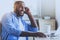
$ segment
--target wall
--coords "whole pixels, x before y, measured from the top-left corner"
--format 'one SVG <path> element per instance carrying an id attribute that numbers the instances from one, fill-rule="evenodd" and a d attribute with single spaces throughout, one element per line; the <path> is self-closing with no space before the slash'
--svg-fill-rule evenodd
<path id="1" fill-rule="evenodd" d="M 58 26 L 60 26 L 60 0 L 56 0 L 56 19 L 58 23 Z"/>
<path id="2" fill-rule="evenodd" d="M 49 17 L 55 18 L 55 0 L 41 0 L 41 15 L 42 17 L 47 16 L 51 16 Z"/>
<path id="3" fill-rule="evenodd" d="M 5 0 L 1 0 L 0 3 L 0 21 L 1 19 L 4 14 L 9 12 L 12 11 L 13 7 L 14 0 L 9 0 L 3 1 Z"/>

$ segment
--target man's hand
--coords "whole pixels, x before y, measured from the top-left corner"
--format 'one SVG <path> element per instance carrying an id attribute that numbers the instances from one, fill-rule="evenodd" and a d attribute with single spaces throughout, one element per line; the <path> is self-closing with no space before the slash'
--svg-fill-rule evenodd
<path id="1" fill-rule="evenodd" d="M 29 8 L 27 7 L 25 7 L 25 13 L 27 14 L 32 26 L 33 27 L 37 27 L 37 24 L 32 15 Z"/>
<path id="2" fill-rule="evenodd" d="M 27 15 L 31 14 L 30 9 L 27 7 L 25 7 L 25 12 Z"/>
<path id="3" fill-rule="evenodd" d="M 45 34 L 41 32 L 37 32 L 36 35 L 39 37 L 46 37 L 46 35 Z"/>

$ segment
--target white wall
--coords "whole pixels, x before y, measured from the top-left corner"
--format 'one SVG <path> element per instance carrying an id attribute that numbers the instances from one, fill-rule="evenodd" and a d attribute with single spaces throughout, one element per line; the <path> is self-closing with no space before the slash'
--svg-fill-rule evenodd
<path id="1" fill-rule="evenodd" d="M 60 26 L 60 0 L 56 0 L 56 19 L 58 23 L 58 26 Z"/>
<path id="2" fill-rule="evenodd" d="M 42 17 L 47 16 L 49 16 L 53 18 L 55 17 L 55 0 L 41 0 L 41 13 Z"/>
<path id="3" fill-rule="evenodd" d="M 9 12 L 12 11 L 13 7 L 14 0 L 7 0 L 3 1 L 5 0 L 0 0 L 0 21 L 1 19 L 4 14 Z"/>

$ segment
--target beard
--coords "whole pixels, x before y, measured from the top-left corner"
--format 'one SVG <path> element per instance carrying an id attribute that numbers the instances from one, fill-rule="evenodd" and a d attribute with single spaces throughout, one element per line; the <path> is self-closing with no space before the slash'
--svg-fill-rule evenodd
<path id="1" fill-rule="evenodd" d="M 24 15 L 24 11 L 22 10 L 18 10 L 16 9 L 15 11 L 18 17 L 19 16 L 23 16 Z"/>
<path id="2" fill-rule="evenodd" d="M 24 11 L 19 11 L 18 14 L 19 16 L 23 16 L 24 15 Z"/>

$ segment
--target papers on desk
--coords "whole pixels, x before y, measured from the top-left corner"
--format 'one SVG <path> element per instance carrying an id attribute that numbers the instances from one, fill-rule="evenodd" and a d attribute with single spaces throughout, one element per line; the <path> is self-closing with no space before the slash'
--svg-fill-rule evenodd
<path id="1" fill-rule="evenodd" d="M 37 38 L 39 37 L 35 38 L 35 40 L 60 40 L 60 37 L 54 37 L 42 38 Z"/>

